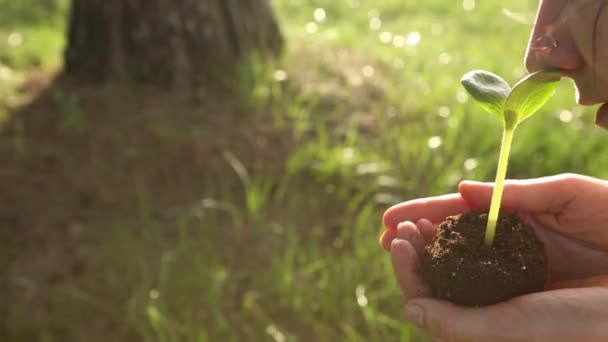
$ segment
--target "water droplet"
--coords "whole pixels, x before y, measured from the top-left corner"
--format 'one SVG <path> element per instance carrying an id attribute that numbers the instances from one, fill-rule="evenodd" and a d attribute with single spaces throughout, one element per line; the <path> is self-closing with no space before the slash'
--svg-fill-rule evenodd
<path id="1" fill-rule="evenodd" d="M 368 300 L 365 294 L 365 289 L 364 285 L 360 284 L 356 287 L 355 293 L 358 305 L 361 307 L 363 307 L 367 306 L 368 302 Z"/>
<path id="2" fill-rule="evenodd" d="M 354 149 L 349 147 L 350 148 L 344 148 L 342 151 L 342 158 L 343 162 L 352 162 L 354 158 L 355 154 L 355 150 Z"/>
<path id="3" fill-rule="evenodd" d="M 0 63 L 0 80 L 8 80 L 12 78 L 13 78 L 14 73 L 12 69 L 9 67 Z"/>
<path id="4" fill-rule="evenodd" d="M 283 82 L 287 80 L 288 79 L 288 75 L 286 71 L 282 70 L 276 70 L 273 75 L 275 80 L 281 82 Z"/>
<path id="5" fill-rule="evenodd" d="M 563 110 L 559 113 L 559 117 L 560 121 L 567 123 L 571 122 L 573 118 L 573 114 L 571 111 L 567 110 Z"/>
<path id="6" fill-rule="evenodd" d="M 398 187 L 399 185 L 399 180 L 390 176 L 382 175 L 378 177 L 377 181 L 378 185 L 385 187 Z"/>
<path id="7" fill-rule="evenodd" d="M 365 65 L 362 69 L 362 73 L 364 77 L 370 78 L 374 76 L 375 72 L 375 70 L 372 66 L 368 65 Z"/>
<path id="8" fill-rule="evenodd" d="M 476 5 L 475 0 L 463 0 L 462 6 L 465 11 L 470 11 L 474 10 L 474 9 Z"/>
<path id="9" fill-rule="evenodd" d="M 360 0 L 349 0 L 348 3 L 349 7 L 355 9 L 360 7 Z"/>
<path id="10" fill-rule="evenodd" d="M 444 64 L 448 64 L 452 60 L 452 56 L 448 53 L 447 52 L 443 52 L 438 56 L 439 63 Z"/>
<path id="11" fill-rule="evenodd" d="M 459 118 L 455 116 L 452 116 L 446 119 L 448 127 L 452 128 L 456 128 L 460 127 L 460 120 Z"/>
<path id="12" fill-rule="evenodd" d="M 277 328 L 273 325 L 272 324 L 266 327 L 266 333 L 271 336 L 274 340 L 276 342 L 285 342 L 286 339 L 284 334 Z"/>
<path id="13" fill-rule="evenodd" d="M 441 146 L 443 142 L 441 137 L 438 136 L 434 136 L 430 138 L 427 143 L 429 148 L 434 150 Z"/>
<path id="14" fill-rule="evenodd" d="M 463 176 L 461 172 L 457 171 L 448 176 L 447 183 L 449 186 L 453 186 L 457 184 L 462 180 Z"/>
<path id="15" fill-rule="evenodd" d="M 375 31 L 379 30 L 382 26 L 382 21 L 378 17 L 374 17 L 369 20 L 369 25 L 370 29 Z"/>
<path id="16" fill-rule="evenodd" d="M 324 9 L 322 8 L 317 8 L 313 13 L 313 17 L 316 22 L 320 23 L 320 24 L 325 22 L 326 20 L 326 13 Z"/>
<path id="17" fill-rule="evenodd" d="M 383 31 L 385 32 L 381 32 L 379 36 L 379 40 L 383 43 L 387 44 L 391 42 L 393 37 L 391 32 Z"/>
<path id="18" fill-rule="evenodd" d="M 414 46 L 418 45 L 421 39 L 421 34 L 418 32 L 411 32 L 407 35 L 406 44 L 409 46 Z"/>
<path id="19" fill-rule="evenodd" d="M 395 35 L 393 39 L 393 45 L 396 47 L 402 47 L 404 46 L 406 41 L 404 36 L 400 35 Z"/>
<path id="20" fill-rule="evenodd" d="M 306 24 L 305 29 L 307 33 L 311 33 L 311 34 L 316 32 L 318 28 L 318 27 L 317 23 L 313 22 L 310 22 Z"/>
<path id="21" fill-rule="evenodd" d="M 457 92 L 456 99 L 458 102 L 463 104 L 467 102 L 468 100 L 468 95 L 464 90 L 460 90 Z"/>
<path id="22" fill-rule="evenodd" d="M 158 290 L 156 289 L 151 289 L 149 292 L 149 298 L 153 300 L 154 300 L 158 299 L 160 294 Z"/>
<path id="23" fill-rule="evenodd" d="M 470 171 L 475 169 L 478 165 L 478 161 L 474 158 L 469 158 L 465 160 L 464 165 L 465 170 Z"/>
<path id="24" fill-rule="evenodd" d="M 367 174 L 376 174 L 382 171 L 383 167 L 381 163 L 375 162 L 371 162 L 369 163 L 361 164 L 357 165 L 356 170 L 357 174 L 362 174 L 360 175 Z"/>
<path id="25" fill-rule="evenodd" d="M 446 118 L 450 116 L 451 112 L 450 108 L 445 106 L 443 106 L 438 109 L 438 115 L 443 118 Z"/>
<path id="26" fill-rule="evenodd" d="M 23 35 L 19 32 L 13 32 L 9 34 L 7 40 L 8 45 L 12 47 L 16 47 L 20 46 L 23 42 Z"/>

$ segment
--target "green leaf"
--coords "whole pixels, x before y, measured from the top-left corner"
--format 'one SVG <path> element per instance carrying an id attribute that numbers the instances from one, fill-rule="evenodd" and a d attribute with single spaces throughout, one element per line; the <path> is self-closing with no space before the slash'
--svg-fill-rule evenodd
<path id="1" fill-rule="evenodd" d="M 511 90 L 510 86 L 500 77 L 487 71 L 479 70 L 474 70 L 464 75 L 461 80 L 461 83 L 468 93 L 489 112 L 496 115 L 502 120 L 504 121 L 503 111 L 505 102 Z"/>
<path id="2" fill-rule="evenodd" d="M 533 114 L 542 106 L 547 102 L 554 93 L 561 77 L 560 73 L 556 71 L 540 71 L 527 76 L 516 84 L 507 99 L 504 107 L 506 128 L 513 128 Z"/>

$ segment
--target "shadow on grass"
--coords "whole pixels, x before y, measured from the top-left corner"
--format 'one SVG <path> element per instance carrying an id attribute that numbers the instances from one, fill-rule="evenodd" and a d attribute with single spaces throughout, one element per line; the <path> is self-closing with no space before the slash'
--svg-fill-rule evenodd
<path id="1" fill-rule="evenodd" d="M 411 334 L 398 317 L 387 317 L 386 310 L 399 311 L 393 300 L 397 288 L 385 284 L 390 267 L 375 245 L 380 207 L 372 201 L 375 187 L 366 188 L 369 180 L 351 175 L 356 165 L 319 167 L 319 155 L 326 153 L 326 166 L 343 157 L 343 149 L 306 152 L 324 146 L 306 144 L 319 138 L 318 133 L 297 139 L 287 121 L 277 129 L 277 107 L 244 107 L 216 98 L 179 98 L 166 91 L 115 84 L 87 88 L 58 78 L 52 82 L 31 85 L 30 92 L 40 91 L 31 103 L 15 111 L 0 135 L 0 157 L 8 167 L 0 170 L 0 227 L 6 245 L 1 256 L 6 269 L 7 319 L 0 333 L 10 340 L 147 340 L 174 341 L 259 340 L 268 336 L 324 340 L 339 339 L 343 337 L 380 339 L 401 330 L 401 337 Z M 377 287 L 369 303 L 364 284 Z M 314 102 L 320 106 L 335 106 L 329 97 Z"/>

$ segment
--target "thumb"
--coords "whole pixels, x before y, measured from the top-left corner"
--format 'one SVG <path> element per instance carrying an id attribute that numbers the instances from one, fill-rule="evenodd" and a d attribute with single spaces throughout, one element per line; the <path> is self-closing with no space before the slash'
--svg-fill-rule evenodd
<path id="1" fill-rule="evenodd" d="M 405 313 L 407 318 L 431 336 L 443 341 L 528 341 L 532 339 L 544 341 L 571 341 L 575 340 L 594 341 L 604 340 L 608 330 L 605 320 L 608 314 L 608 288 L 593 287 L 581 289 L 570 289 L 542 292 L 515 298 L 513 300 L 490 306 L 477 308 L 459 307 L 447 302 L 426 298 L 416 298 L 407 303 Z"/>
<path id="2" fill-rule="evenodd" d="M 501 206 L 507 210 L 512 211 L 519 211 L 531 213 L 545 212 L 554 208 L 560 208 L 581 191 L 581 187 L 587 184 L 584 176 L 568 174 L 524 180 L 509 180 L 505 181 L 503 196 Z M 494 187 L 494 183 L 487 183 L 468 181 L 464 181 L 459 184 L 459 191 L 461 195 L 465 200 L 473 209 L 483 211 L 489 208 Z"/>
<path id="3" fill-rule="evenodd" d="M 502 334 L 502 330 L 501 326 L 495 318 L 490 318 L 487 314 L 488 309 L 481 309 L 456 306 L 448 302 L 429 298 L 417 298 L 408 302 L 405 309 L 405 315 L 408 320 L 420 328 L 430 336 L 441 341 L 466 341 L 489 340 L 488 338 L 494 337 Z M 497 311 L 496 308 L 491 311 Z M 501 315 L 497 313 L 493 315 Z"/>

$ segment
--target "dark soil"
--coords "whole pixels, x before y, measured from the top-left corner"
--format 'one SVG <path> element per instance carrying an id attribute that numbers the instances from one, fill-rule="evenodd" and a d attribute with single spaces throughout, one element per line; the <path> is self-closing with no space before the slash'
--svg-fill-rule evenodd
<path id="1" fill-rule="evenodd" d="M 425 250 L 421 259 L 420 272 L 431 288 L 433 296 L 459 305 L 470 306 L 479 306 L 495 304 L 517 296 L 540 291 L 544 288 L 547 264 L 544 246 L 530 226 L 522 222 L 516 214 L 502 215 L 499 219 L 493 245 L 487 248 L 484 244 L 484 237 L 487 220 L 487 214 L 469 212 L 461 215 L 450 216 L 439 227 L 438 233 Z"/>

